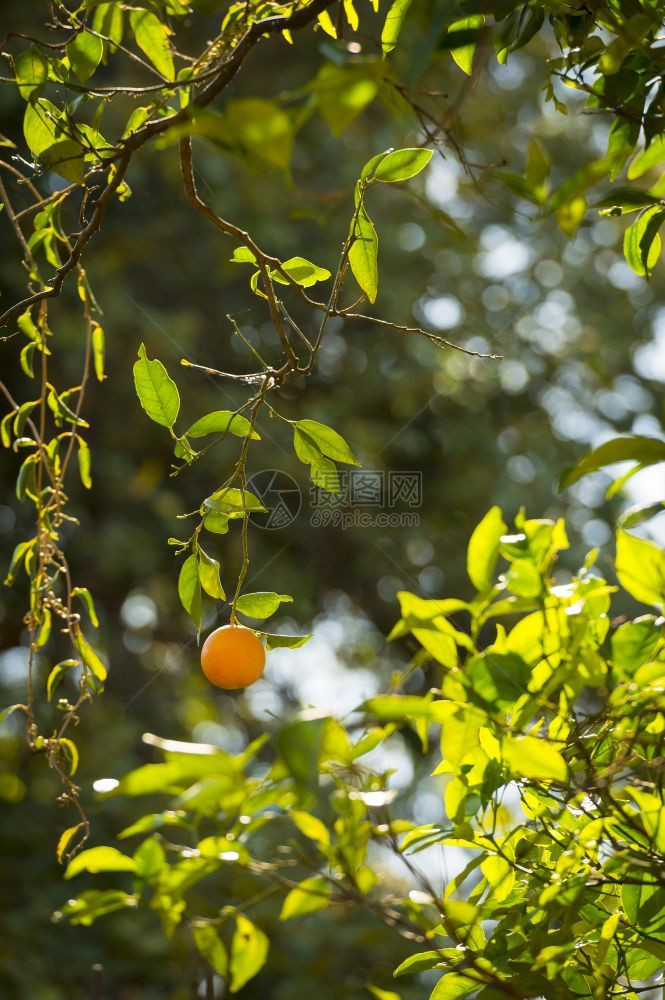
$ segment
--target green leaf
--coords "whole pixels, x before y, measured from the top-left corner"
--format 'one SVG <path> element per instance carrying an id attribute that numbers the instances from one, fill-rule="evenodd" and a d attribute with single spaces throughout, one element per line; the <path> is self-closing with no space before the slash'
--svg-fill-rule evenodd
<path id="1" fill-rule="evenodd" d="M 610 192 L 594 203 L 594 207 L 599 209 L 601 215 L 614 215 L 625 214 L 658 202 L 658 198 L 645 191 L 635 188 L 619 187 L 612 188 Z"/>
<path id="2" fill-rule="evenodd" d="M 61 115 L 57 108 L 48 99 L 41 98 L 28 104 L 24 115 L 23 126 L 24 135 L 29 148 L 34 155 L 38 156 L 55 143 L 62 134 L 61 125 Z"/>
<path id="3" fill-rule="evenodd" d="M 0 711 L 0 724 L 4 721 L 17 710 L 21 709 L 25 711 L 25 706 L 18 704 L 14 704 Z"/>
<path id="4" fill-rule="evenodd" d="M 50 672 L 47 679 L 46 689 L 47 693 L 47 700 L 50 701 L 59 683 L 64 675 L 73 667 L 77 666 L 79 661 L 75 659 L 67 659 L 55 665 Z"/>
<path id="5" fill-rule="evenodd" d="M 552 780 L 565 783 L 568 777 L 568 771 L 565 761 L 559 752 L 550 744 L 543 739 L 530 736 L 518 737 L 504 736 L 501 742 L 501 750 L 503 758 L 509 769 L 514 776 L 539 780 Z"/>
<path id="6" fill-rule="evenodd" d="M 134 872 L 136 868 L 135 861 L 115 848 L 103 846 L 89 849 L 82 852 L 72 859 L 65 870 L 64 877 L 66 881 L 83 872 L 89 872 L 95 874 L 101 872 Z"/>
<path id="7" fill-rule="evenodd" d="M 224 778 L 237 781 L 240 766 L 235 759 L 222 752 L 202 753 L 192 753 L 169 751 L 169 759 L 166 763 L 144 765 L 124 775 L 115 789 L 105 795 L 112 796 L 125 795 L 132 796 L 140 796 L 158 793 L 167 794 L 175 794 L 183 791 L 202 778 L 219 777 L 220 781 Z"/>
<path id="8" fill-rule="evenodd" d="M 269 941 L 266 935 L 243 914 L 236 913 L 236 927 L 232 938 L 230 966 L 230 993 L 236 993 L 261 970 L 267 958 L 269 947 Z"/>
<path id="9" fill-rule="evenodd" d="M 182 810 L 176 811 L 168 810 L 164 812 L 155 814 L 148 814 L 142 817 L 134 823 L 124 829 L 117 835 L 118 839 L 125 839 L 140 833 L 152 832 L 165 826 L 171 826 L 186 827 L 185 814 Z"/>
<path id="10" fill-rule="evenodd" d="M 240 597 L 236 604 L 236 610 L 240 613 L 248 617 L 260 619 L 266 619 L 276 612 L 282 603 L 292 602 L 293 598 L 288 595 L 282 595 L 270 592 L 256 592 L 258 593 L 245 594 Z"/>
<path id="11" fill-rule="evenodd" d="M 179 574 L 178 585 L 178 592 L 182 605 L 194 622 L 198 630 L 201 624 L 201 587 L 199 579 L 198 562 L 196 555 L 192 554 L 184 561 Z"/>
<path id="12" fill-rule="evenodd" d="M 296 256 L 282 263 L 281 268 L 299 285 L 303 287 L 309 287 L 320 281 L 328 280 L 332 276 L 329 270 L 317 266 L 304 258 Z M 276 268 L 271 274 L 272 279 L 284 284 L 289 284 L 288 280 Z"/>
<path id="13" fill-rule="evenodd" d="M 220 566 L 218 561 L 207 555 L 199 546 L 198 551 L 198 575 L 200 583 L 204 591 L 210 596 L 218 599 L 225 600 L 226 596 L 220 580 Z"/>
<path id="14" fill-rule="evenodd" d="M 636 537 L 620 529 L 617 533 L 617 546 L 615 567 L 618 578 L 623 587 L 638 601 L 661 608 L 665 603 L 665 551 L 656 544 Z"/>
<path id="15" fill-rule="evenodd" d="M 48 76 L 48 64 L 40 50 L 34 46 L 33 46 L 17 55 L 14 61 L 14 68 L 19 91 L 24 100 L 29 100 L 32 94 L 40 92 L 46 83 Z"/>
<path id="16" fill-rule="evenodd" d="M 639 868 L 635 867 L 628 870 L 627 874 L 631 880 L 621 889 L 623 907 L 629 920 L 636 930 L 652 936 L 659 942 L 664 943 L 665 927 L 665 895 L 661 885 L 651 880 L 655 877 L 649 873 L 640 872 Z"/>
<path id="17" fill-rule="evenodd" d="M 492 898 L 497 902 L 503 901 L 511 892 L 515 882 L 515 872 L 509 860 L 499 855 L 490 855 L 480 865 L 482 872 L 492 889 Z"/>
<path id="18" fill-rule="evenodd" d="M 625 623 L 619 626 L 613 634 L 611 639 L 612 661 L 615 669 L 622 677 L 631 677 L 642 666 L 654 658 L 661 640 L 654 616 L 645 616 L 634 621 Z"/>
<path id="19" fill-rule="evenodd" d="M 471 686 L 471 700 L 476 701 L 478 697 L 493 708 L 505 708 L 513 704 L 526 690 L 531 674 L 530 666 L 517 654 L 510 652 L 498 652 L 493 646 L 467 661 L 464 672 Z"/>
<path id="20" fill-rule="evenodd" d="M 21 368 L 28 377 L 34 378 L 34 354 L 37 348 L 37 343 L 31 342 L 24 346 L 21 351 L 19 357 Z"/>
<path id="21" fill-rule="evenodd" d="M 313 483 L 320 488 L 334 494 L 342 493 L 336 467 L 330 459 L 324 457 L 319 446 L 312 437 L 296 425 L 294 429 L 294 449 L 298 458 L 304 463 L 310 465 L 310 476 Z"/>
<path id="22" fill-rule="evenodd" d="M 420 148 L 406 148 L 393 151 L 381 159 L 373 175 L 375 180 L 387 183 L 392 183 L 402 181 L 417 175 L 427 166 L 433 154 L 432 150 Z"/>
<path id="23" fill-rule="evenodd" d="M 628 180 L 637 179 L 653 167 L 658 165 L 665 160 L 665 138 L 661 135 L 657 135 L 651 142 L 648 147 L 640 152 L 633 160 L 629 166 L 627 173 Z"/>
<path id="24" fill-rule="evenodd" d="M 309 813 L 298 810 L 294 810 L 290 812 L 290 817 L 296 826 L 303 835 L 319 844 L 321 847 L 326 848 L 330 846 L 330 835 L 328 830 L 324 823 L 317 817 Z"/>
<path id="25" fill-rule="evenodd" d="M 276 648 L 298 648 L 302 646 L 312 638 L 313 633 L 300 636 L 275 634 L 261 632 L 257 632 L 266 642 L 266 646 L 269 651 Z"/>
<path id="26" fill-rule="evenodd" d="M 133 857 L 135 864 L 135 872 L 137 876 L 147 882 L 155 881 L 167 864 L 165 851 L 160 841 L 154 836 L 143 841 L 135 851 Z"/>
<path id="27" fill-rule="evenodd" d="M 480 983 L 474 981 L 467 975 L 449 972 L 445 974 L 439 981 L 434 988 L 430 996 L 430 1000 L 458 1000 L 477 990 Z"/>
<path id="28" fill-rule="evenodd" d="M 303 419 L 296 423 L 295 428 L 311 439 L 322 454 L 337 461 L 356 466 L 360 464 L 341 435 L 326 425 L 317 421 L 309 419 Z"/>
<path id="29" fill-rule="evenodd" d="M 331 37 L 335 39 L 337 38 L 337 34 L 335 26 L 328 10 L 326 8 L 317 14 L 317 21 L 324 31 Z"/>
<path id="30" fill-rule="evenodd" d="M 195 945 L 198 951 L 216 973 L 224 978 L 228 978 L 228 956 L 225 946 L 214 927 L 210 924 L 195 924 L 192 928 L 192 934 Z"/>
<path id="31" fill-rule="evenodd" d="M 55 143 L 42 151 L 39 157 L 42 164 L 73 183 L 80 184 L 84 181 L 85 165 L 82 147 L 74 140 L 64 140 Z"/>
<path id="32" fill-rule="evenodd" d="M 311 89 L 316 96 L 319 111 L 335 137 L 340 137 L 350 123 L 375 99 L 379 88 L 371 65 L 337 65 L 327 61 L 319 70 L 311 85 Z"/>
<path id="33" fill-rule="evenodd" d="M 313 793 L 318 787 L 319 778 L 318 767 L 326 722 L 326 718 L 302 719 L 296 718 L 283 725 L 276 735 L 276 741 L 279 753 L 299 788 L 303 791 Z"/>
<path id="34" fill-rule="evenodd" d="M 74 587 L 71 593 L 73 597 L 77 597 L 83 602 L 89 617 L 91 623 L 95 628 L 99 628 L 99 622 L 91 592 L 85 587 Z"/>
<path id="35" fill-rule="evenodd" d="M 62 863 L 69 847 L 79 831 L 84 829 L 86 824 L 82 822 L 68 828 L 60 835 L 56 848 L 56 856 L 58 863 Z"/>
<path id="36" fill-rule="evenodd" d="M 240 246 L 235 249 L 230 262 L 243 263 L 250 263 L 256 265 L 257 262 L 255 254 L 247 246 Z"/>
<path id="37" fill-rule="evenodd" d="M 372 304 L 376 300 L 378 291 L 378 237 L 375 227 L 363 207 L 360 207 L 353 232 L 353 240 L 348 255 L 349 263 L 353 274 L 361 289 Z"/>
<path id="38" fill-rule="evenodd" d="M 442 955 L 436 951 L 427 951 L 410 956 L 401 963 L 394 971 L 393 976 L 396 977 L 409 973 L 416 973 L 434 968 L 442 961 Z"/>
<path id="39" fill-rule="evenodd" d="M 341 487 L 336 467 L 332 461 L 321 456 L 310 464 L 310 476 L 313 484 L 325 491 L 335 495 L 341 494 Z"/>
<path id="40" fill-rule="evenodd" d="M 414 695 L 386 695 L 369 699 L 363 707 L 367 713 L 384 721 L 398 721 L 409 718 L 431 718 L 431 703 L 428 699 Z"/>
<path id="41" fill-rule="evenodd" d="M 413 628 L 412 634 L 428 653 L 440 664 L 450 669 L 455 669 L 458 665 L 457 647 L 453 637 L 434 628 Z"/>
<path id="42" fill-rule="evenodd" d="M 104 45 L 102 39 L 82 29 L 66 47 L 67 54 L 73 72 L 81 83 L 85 83 L 94 73 L 102 59 Z"/>
<path id="43" fill-rule="evenodd" d="M 153 12 L 142 10 L 131 10 L 130 15 L 130 21 L 134 36 L 137 44 L 160 74 L 170 81 L 175 80 L 175 70 L 173 60 L 168 41 L 168 29 Z"/>
<path id="44" fill-rule="evenodd" d="M 366 988 L 371 995 L 377 1000 L 402 1000 L 398 992 L 386 990 L 371 984 L 367 984 Z"/>
<path id="45" fill-rule="evenodd" d="M 381 35 L 382 50 L 385 55 L 394 49 L 401 31 L 405 17 L 411 4 L 412 0 L 395 0 L 388 11 Z"/>
<path id="46" fill-rule="evenodd" d="M 637 219 L 625 232 L 623 246 L 625 259 L 634 272 L 639 275 L 648 277 L 660 257 L 661 241 L 658 231 L 665 217 L 665 212 L 658 204 L 647 208 L 639 215 Z"/>
<path id="47" fill-rule="evenodd" d="M 105 345 L 104 331 L 100 325 L 93 322 L 91 342 L 92 340 L 93 362 L 95 374 L 98 381 L 103 381 L 105 376 L 104 371 Z"/>
<path id="48" fill-rule="evenodd" d="M 115 46 L 122 42 L 123 32 L 123 12 L 122 5 L 114 1 L 102 3 L 96 7 L 93 19 L 93 29 L 113 43 L 107 46 L 111 52 L 115 51 Z"/>
<path id="49" fill-rule="evenodd" d="M 145 346 L 141 344 L 139 351 L 139 358 L 135 363 L 133 369 L 135 386 L 141 405 L 151 419 L 161 425 L 169 428 L 173 426 L 178 415 L 180 404 L 180 398 L 176 384 L 169 376 L 163 364 L 158 360 L 151 360 L 147 358 Z"/>
<path id="50" fill-rule="evenodd" d="M 640 436 L 615 438 L 588 452 L 571 468 L 564 471 L 559 482 L 559 489 L 563 490 L 581 478 L 601 468 L 625 461 L 636 461 L 643 467 L 665 460 L 665 442 L 656 438 Z"/>
<path id="51" fill-rule="evenodd" d="M 498 506 L 494 506 L 488 512 L 475 529 L 470 540 L 467 552 L 467 573 L 475 588 L 481 593 L 489 590 L 492 584 L 494 571 L 498 557 L 501 536 L 506 532 L 507 526 L 503 520 L 502 513 Z"/>
<path id="52" fill-rule="evenodd" d="M 451 55 L 454 61 L 467 76 L 471 75 L 474 54 L 477 46 L 476 41 L 468 44 L 451 49 Z M 465 31 L 471 31 L 482 26 L 484 22 L 484 16 L 479 14 L 457 20 L 448 26 L 448 32 Z"/>
<path id="53" fill-rule="evenodd" d="M 203 521 L 204 527 L 209 531 L 216 534 L 225 534 L 229 532 L 230 519 L 228 515 L 214 510 L 209 510 L 206 514 Z"/>
<path id="54" fill-rule="evenodd" d="M 106 679 L 107 673 L 107 669 L 91 645 L 89 644 L 80 631 L 75 631 L 73 635 L 73 643 L 83 662 L 97 680 L 102 682 Z"/>
<path id="55" fill-rule="evenodd" d="M 204 500 L 204 506 L 210 510 L 228 514 L 234 514 L 242 516 L 245 512 L 265 512 L 266 510 L 257 496 L 250 491 L 227 487 L 223 487 Z"/>
<path id="56" fill-rule="evenodd" d="M 78 451 L 78 459 L 79 471 L 82 484 L 87 489 L 92 488 L 91 469 L 91 459 L 89 446 L 85 440 L 77 435 Z"/>
<path id="57" fill-rule="evenodd" d="M 664 511 L 665 509 L 665 500 L 660 500 L 655 502 L 642 504 L 633 505 L 625 511 L 621 513 L 617 519 L 617 526 L 626 529 L 636 526 Z"/>
<path id="58" fill-rule="evenodd" d="M 513 561 L 506 576 L 507 587 L 513 593 L 521 597 L 536 597 L 543 591 L 543 581 L 536 565 L 528 558 L 518 558 Z"/>
<path id="59" fill-rule="evenodd" d="M 252 427 L 250 421 L 240 414 L 236 414 L 228 410 L 218 410 L 204 416 L 191 425 L 186 432 L 186 436 L 197 438 L 213 433 L 230 433 L 242 438 L 249 436 L 255 440 L 260 440 L 260 436 Z"/>
<path id="60" fill-rule="evenodd" d="M 64 917 L 75 925 L 89 926 L 98 918 L 109 913 L 125 908 L 138 906 L 137 896 L 118 890 L 109 890 L 103 891 L 91 890 L 81 894 L 78 898 L 71 900 L 54 915 L 55 918 Z"/>
<path id="61" fill-rule="evenodd" d="M 39 159 L 42 165 L 53 171 L 73 183 L 82 184 L 84 179 L 85 167 L 84 150 L 78 142 L 71 139 L 64 139 L 52 143 L 39 153 Z"/>
<path id="62" fill-rule="evenodd" d="M 302 463 L 309 464 L 318 461 L 321 457 L 321 450 L 311 437 L 305 433 L 296 425 L 294 428 L 294 448 L 296 455 Z"/>
<path id="63" fill-rule="evenodd" d="M 229 134 L 226 144 L 234 146 L 237 152 L 255 163 L 257 161 L 281 171 L 287 171 L 290 165 L 293 147 L 294 131 L 294 121 L 277 101 L 251 97 L 227 100 L 223 123 Z"/>
<path id="64" fill-rule="evenodd" d="M 36 539 L 31 539 L 17 544 L 13 552 L 4 582 L 4 586 L 11 586 L 15 579 L 18 571 L 36 545 Z"/>
<path id="65" fill-rule="evenodd" d="M 329 904 L 330 892 L 330 886 L 327 880 L 321 876 L 314 876 L 305 879 L 295 888 L 288 893 L 284 901 L 279 917 L 281 921 L 311 914 L 326 908 Z"/>
<path id="66" fill-rule="evenodd" d="M 534 139 L 529 146 L 527 162 L 525 172 L 525 180 L 534 193 L 539 197 L 544 197 L 546 193 L 546 182 L 551 170 L 551 161 L 549 156 L 543 146 L 539 142 Z"/>

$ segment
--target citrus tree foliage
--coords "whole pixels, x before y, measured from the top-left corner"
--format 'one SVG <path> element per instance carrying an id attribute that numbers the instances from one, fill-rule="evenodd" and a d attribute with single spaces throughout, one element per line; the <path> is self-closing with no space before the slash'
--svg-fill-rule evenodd
<path id="1" fill-rule="evenodd" d="M 220 250 L 248 272 L 247 296 L 260 301 L 275 332 L 271 358 L 260 356 L 232 317 L 228 322 L 247 350 L 242 371 L 182 361 L 206 377 L 230 381 L 248 390 L 243 405 L 182 421 L 180 389 L 161 361 L 138 345 L 132 373 L 141 407 L 173 440 L 173 475 L 208 460 L 211 486 L 170 543 L 181 560 L 175 587 L 198 632 L 205 601 L 228 602 L 230 619 L 262 624 L 291 596 L 245 590 L 251 555 L 249 515 L 263 506 L 248 486 L 259 412 L 290 424 L 295 452 L 314 484 L 335 494 L 339 466 L 358 464 L 352 447 L 336 430 L 303 414 L 293 421 L 279 413 L 275 396 L 287 382 L 301 387 L 313 370 L 331 320 L 377 322 L 399 334 L 422 336 L 439 348 L 464 350 L 430 331 L 368 316 L 379 293 L 379 243 L 372 193 L 382 184 L 416 184 L 434 152 L 451 151 L 471 170 L 451 127 L 474 80 L 491 58 L 504 61 L 539 32 L 552 31 L 559 46 L 544 97 L 565 115 L 566 91 L 612 122 L 606 154 L 566 179 L 558 177 L 552 151 L 533 143 L 522 173 L 495 170 L 507 190 L 573 235 L 588 211 L 630 217 L 623 242 L 627 262 L 647 278 L 659 260 L 664 184 L 652 174 L 664 160 L 659 2 L 600 3 L 587 7 L 507 0 L 438 4 L 344 0 L 188 5 L 180 0 L 86 3 L 55 4 L 34 37 L 11 36 L 7 85 L 24 101 L 23 134 L 3 138 L 0 195 L 27 274 L 25 296 L 4 306 L 0 319 L 26 378 L 25 398 L 18 399 L 0 382 L 7 407 L 0 424 L 3 445 L 20 456 L 16 496 L 34 507 L 34 532 L 17 544 L 5 582 L 28 579 L 29 661 L 25 701 L 5 710 L 24 713 L 29 747 L 46 755 L 77 815 L 56 846 L 68 878 L 83 872 L 126 872 L 134 879 L 131 888 L 84 892 L 61 911 L 79 924 L 144 901 L 160 913 L 167 934 L 187 928 L 198 951 L 235 993 L 260 970 L 268 953 L 268 937 L 239 904 L 212 915 L 191 905 L 190 893 L 205 876 L 241 867 L 280 895 L 284 921 L 331 906 L 362 904 L 423 947 L 399 972 L 445 969 L 434 996 L 631 996 L 660 972 L 663 949 L 659 864 L 662 860 L 660 644 L 653 614 L 609 629 L 612 586 L 594 573 L 592 556 L 573 582 L 553 582 L 555 554 L 567 545 L 563 524 L 519 518 L 512 535 L 494 507 L 471 538 L 467 565 L 476 598 L 426 602 L 406 594 L 393 639 L 411 635 L 421 646 L 413 664 L 433 663 L 434 688 L 425 698 L 393 692 L 364 706 L 367 725 L 352 733 L 332 718 L 294 718 L 280 731 L 268 776 L 254 773 L 255 745 L 238 758 L 205 748 L 155 741 L 167 758 L 122 778 L 114 794 L 176 796 L 164 812 L 141 817 L 125 836 L 148 835 L 132 855 L 108 846 L 79 852 L 90 829 L 74 780 L 79 754 L 71 733 L 85 702 L 103 690 L 107 669 L 91 637 L 97 621 L 93 597 L 70 573 L 63 539 L 74 519 L 67 508 L 73 464 L 84 489 L 94 488 L 84 397 L 105 376 L 102 308 L 84 268 L 109 212 L 129 220 L 133 164 L 138 153 L 178 158 L 184 198 L 220 235 Z M 359 164 L 340 243 L 331 245 L 329 268 L 303 254 L 287 257 L 211 207 L 198 189 L 194 152 L 201 142 L 255 170 L 289 176 L 296 135 L 309 115 L 319 113 L 337 136 L 376 99 L 388 105 L 403 125 L 404 143 Z M 413 728 L 426 750 L 435 736 L 442 742 L 436 773 L 450 775 L 445 795 L 449 826 L 423 829 L 393 815 L 385 777 L 363 768 L 362 759 L 398 727 Z M 274 35 L 284 45 L 325 46 L 314 75 L 296 96 L 225 94 L 252 53 Z M 656 509 L 627 511 L 616 539 L 619 584 L 636 600 L 662 611 L 663 552 L 629 531 Z M 429 843 L 457 844 L 475 854 L 441 899 L 411 861 L 412 852 Z M 443 50 L 470 80 L 454 102 L 420 89 L 399 57 L 404 43 L 424 67 Z M 660 443 L 640 438 L 610 442 L 564 476 L 563 487 L 592 470 L 631 458 L 638 470 L 663 459 Z M 80 302 L 81 374 L 74 385 L 63 385 L 57 352 L 59 296 Z M 422 886 L 406 899 L 387 902 L 366 851 L 375 839 L 390 848 Z M 241 532 L 243 563 L 231 573 L 221 563 L 218 537 Z M 220 475 L 207 453 L 228 438 L 237 442 L 236 461 Z M 35 690 L 33 665 L 38 655 L 52 661 L 45 690 Z M 271 847 L 292 824 L 292 854 L 276 863 Z M 77 699 L 59 698 L 58 683 L 71 670 L 79 677 Z M 309 638 L 261 632 L 268 647 L 301 645 Z M 495 585 L 498 559 L 508 561 Z"/>
<path id="2" fill-rule="evenodd" d="M 467 550 L 467 573 L 476 592 L 471 599 L 424 599 L 406 591 L 400 594 L 401 615 L 389 639 L 415 638 L 419 649 L 390 692 L 360 705 L 362 720 L 350 730 L 326 714 L 294 716 L 276 734 L 268 774 L 254 768 L 263 738 L 236 757 L 210 747 L 147 737 L 163 758 L 122 776 L 110 795 L 161 797 L 160 811 L 146 813 L 119 834 L 120 845 L 84 849 L 67 865 L 65 879 L 85 873 L 120 872 L 122 888 L 84 890 L 58 913 L 82 925 L 116 909 L 146 905 L 158 911 L 166 935 L 188 933 L 202 956 L 235 993 L 262 968 L 270 950 L 265 931 L 251 920 L 251 908 L 273 887 L 273 920 L 294 921 L 333 907 L 366 907 L 413 942 L 413 953 L 393 971 L 396 978 L 434 970 L 442 973 L 431 992 L 433 1000 L 463 997 L 637 997 L 662 974 L 665 952 L 665 892 L 662 885 L 664 805 L 662 789 L 664 633 L 661 614 L 665 601 L 665 552 L 622 528 L 617 535 L 616 587 L 593 569 L 598 552 L 591 552 L 575 577 L 559 583 L 553 573 L 558 553 L 568 546 L 564 522 L 518 516 L 511 530 L 494 506 L 474 531 Z M 401 813 L 388 777 L 363 765 L 364 757 L 399 728 L 412 729 L 437 774 L 445 776 L 445 823 L 417 825 Z M 463 848 L 469 862 L 440 892 L 418 866 L 418 851 L 434 845 Z M 417 887 L 401 897 L 387 897 L 371 858 L 377 843 L 397 857 Z M 212 913 L 198 884 L 212 877 L 225 886 L 238 885 L 238 869 L 250 874 L 243 897 Z M 611 603 L 620 587 L 645 606 L 638 618 L 613 624 Z M 417 665 L 427 670 L 433 686 L 423 697 L 400 691 Z"/>

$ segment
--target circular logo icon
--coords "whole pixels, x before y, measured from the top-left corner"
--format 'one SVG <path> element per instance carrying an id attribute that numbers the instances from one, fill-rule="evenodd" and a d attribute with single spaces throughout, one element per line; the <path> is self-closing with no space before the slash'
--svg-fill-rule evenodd
<path id="1" fill-rule="evenodd" d="M 250 513 L 250 520 L 255 526 L 270 530 L 283 529 L 293 522 L 300 512 L 302 501 L 301 493 L 297 482 L 287 473 L 281 470 L 269 469 L 254 473 L 248 481 L 248 487 L 260 500 L 266 509 L 265 513 L 254 512 Z"/>

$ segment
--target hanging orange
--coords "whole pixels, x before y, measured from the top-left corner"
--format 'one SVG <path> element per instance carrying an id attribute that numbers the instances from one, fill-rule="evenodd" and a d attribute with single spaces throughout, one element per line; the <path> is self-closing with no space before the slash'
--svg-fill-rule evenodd
<path id="1" fill-rule="evenodd" d="M 201 652 L 201 665 L 206 678 L 214 685 L 225 690 L 234 690 L 248 687 L 260 677 L 265 665 L 265 651 L 259 636 L 251 629 L 238 625 L 227 625 L 214 630 L 204 642 Z"/>

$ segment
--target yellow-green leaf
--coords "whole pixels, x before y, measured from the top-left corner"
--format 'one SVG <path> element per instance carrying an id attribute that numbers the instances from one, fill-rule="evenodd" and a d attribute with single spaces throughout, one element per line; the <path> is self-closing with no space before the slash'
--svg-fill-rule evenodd
<path id="1" fill-rule="evenodd" d="M 73 642 L 84 664 L 98 681 L 102 682 L 106 679 L 107 673 L 107 669 L 102 661 L 91 645 L 89 644 L 80 631 L 76 631 L 73 636 Z"/>
<path id="2" fill-rule="evenodd" d="M 329 902 L 330 892 L 330 885 L 323 876 L 314 876 L 304 880 L 287 894 L 283 904 L 279 919 L 283 921 L 296 917 L 308 915 L 326 908 Z"/>
<path id="3" fill-rule="evenodd" d="M 350 266 L 356 281 L 371 303 L 375 302 L 378 291 L 378 237 L 375 227 L 362 206 L 359 210 L 353 233 L 353 241 L 349 250 L 348 257 Z"/>
<path id="4" fill-rule="evenodd" d="M 384 55 L 388 53 L 394 49 L 401 31 L 404 20 L 411 4 L 412 0 L 394 0 L 394 1 L 388 12 L 382 31 L 381 38 L 382 48 Z"/>
<path id="5" fill-rule="evenodd" d="M 360 464 L 344 439 L 339 433 L 321 422 L 309 418 L 297 421 L 295 429 L 305 434 L 314 444 L 322 454 L 333 460 L 356 466 Z M 309 457 L 306 461 L 312 461 Z"/>
<path id="6" fill-rule="evenodd" d="M 467 552 L 467 570 L 469 578 L 478 591 L 483 592 L 490 588 L 499 551 L 500 539 L 507 529 L 499 506 L 494 506 L 488 512 L 475 529 L 471 537 Z"/>
<path id="7" fill-rule="evenodd" d="M 638 601 L 661 608 L 665 603 L 665 552 L 660 546 L 632 535 L 620 529 L 617 534 L 616 572 L 622 586 Z"/>
<path id="8" fill-rule="evenodd" d="M 543 739 L 530 736 L 518 737 L 504 736 L 501 743 L 502 756 L 509 769 L 514 776 L 539 780 L 551 780 L 565 782 L 568 776 L 568 770 L 564 759 L 558 750 Z"/>
<path id="9" fill-rule="evenodd" d="M 199 924 L 192 927 L 192 934 L 197 951 L 205 958 L 216 973 L 224 978 L 228 976 L 228 955 L 225 946 L 214 927 L 210 924 Z"/>
<path id="10" fill-rule="evenodd" d="M 176 384 L 170 377 L 163 364 L 158 360 L 150 360 L 147 356 L 145 347 L 142 343 L 139 349 L 139 359 L 134 363 L 133 371 L 136 391 L 143 408 L 152 420 L 163 426 L 172 427 L 178 415 L 180 404 L 179 394 Z"/>
<path id="11" fill-rule="evenodd" d="M 40 50 L 33 45 L 29 48 L 18 54 L 14 61 L 14 69 L 19 90 L 21 95 L 25 100 L 29 100 L 32 94 L 41 90 L 47 81 L 48 71 L 48 64 Z"/>
<path id="12" fill-rule="evenodd" d="M 328 847 L 330 844 L 330 835 L 328 830 L 324 823 L 317 817 L 303 811 L 298 810 L 294 810 L 290 812 L 290 817 L 296 826 L 304 836 L 314 841 L 323 847 Z"/>
<path id="13" fill-rule="evenodd" d="M 236 603 L 236 610 L 240 613 L 248 617 L 260 619 L 266 619 L 276 612 L 282 603 L 290 603 L 294 599 L 289 595 L 278 594 L 271 592 L 259 592 L 242 595 Z"/>
<path id="14" fill-rule="evenodd" d="M 103 381 L 105 376 L 104 371 L 105 342 L 104 332 L 101 326 L 95 322 L 92 327 L 92 339 L 93 362 L 95 374 L 98 381 Z"/>
<path id="15" fill-rule="evenodd" d="M 63 832 L 58 840 L 56 851 L 56 856 L 59 863 L 62 863 L 65 856 L 70 845 L 76 836 L 78 832 L 84 828 L 85 824 L 81 822 L 67 829 Z"/>
<path id="16" fill-rule="evenodd" d="M 198 574 L 201 585 L 204 591 L 210 596 L 218 599 L 225 600 L 226 596 L 220 580 L 220 566 L 218 561 L 207 555 L 199 546 L 198 553 L 199 562 L 198 569 Z"/>
<path id="17" fill-rule="evenodd" d="M 134 860 L 113 847 L 102 846 L 89 849 L 79 854 L 71 860 L 64 874 L 64 879 L 69 879 L 83 872 L 89 872 L 95 874 L 101 872 L 118 872 L 123 871 L 134 872 L 136 865 Z"/>
<path id="18" fill-rule="evenodd" d="M 470 76 L 472 71 L 473 58 L 476 48 L 476 43 L 474 42 L 451 50 L 451 54 L 454 61 L 465 74 Z M 484 23 L 484 19 L 483 15 L 474 15 L 455 21 L 449 27 L 448 32 L 463 31 L 469 31 L 479 27 Z"/>
<path id="19" fill-rule="evenodd" d="M 175 80 L 175 72 L 173 59 L 168 40 L 168 29 L 153 12 L 145 10 L 132 10 L 130 14 L 130 21 L 134 36 L 137 44 L 160 74 L 170 81 Z"/>
<path id="20" fill-rule="evenodd" d="M 230 993 L 236 993 L 251 979 L 258 973 L 265 963 L 269 948 L 269 941 L 266 935 L 260 929 L 241 913 L 236 914 L 236 927 L 232 938 L 230 968 Z"/>
<path id="21" fill-rule="evenodd" d="M 104 43 L 101 38 L 82 29 L 67 45 L 66 50 L 72 70 L 81 83 L 85 83 L 94 73 L 102 59 Z"/>

